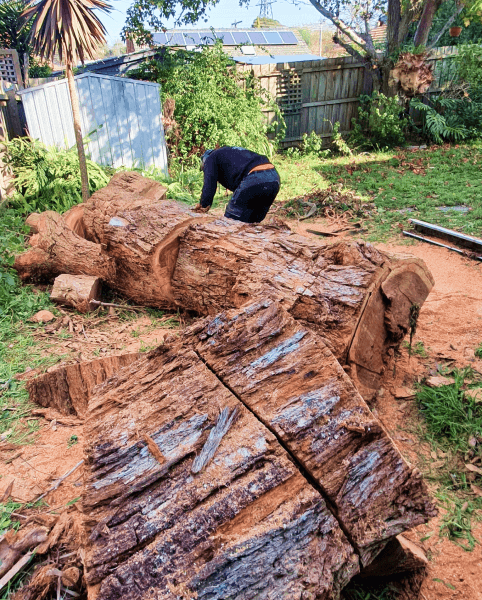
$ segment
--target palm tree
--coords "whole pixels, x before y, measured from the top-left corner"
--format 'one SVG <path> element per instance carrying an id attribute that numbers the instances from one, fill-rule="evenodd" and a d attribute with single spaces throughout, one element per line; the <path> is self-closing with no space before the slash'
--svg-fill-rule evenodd
<path id="1" fill-rule="evenodd" d="M 106 43 L 105 35 L 106 31 L 104 27 L 92 10 L 98 9 L 108 13 L 112 10 L 111 6 L 102 0 L 31 0 L 27 8 L 23 13 L 24 23 L 31 25 L 30 38 L 33 52 L 41 58 L 53 61 L 54 56 L 58 56 L 61 62 L 65 61 L 68 84 L 72 107 L 75 136 L 79 158 L 82 188 L 82 198 L 84 202 L 90 197 L 87 167 L 80 123 L 80 112 L 78 98 L 74 80 L 73 69 L 79 60 L 84 64 L 85 58 L 95 59 L 96 52 L 100 46 Z"/>

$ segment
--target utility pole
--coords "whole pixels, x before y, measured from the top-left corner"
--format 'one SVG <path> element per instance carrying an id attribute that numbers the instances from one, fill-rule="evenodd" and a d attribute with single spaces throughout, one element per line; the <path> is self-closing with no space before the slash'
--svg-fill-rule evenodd
<path id="1" fill-rule="evenodd" d="M 321 58 L 322 54 L 322 22 L 320 19 L 320 26 L 319 43 L 319 55 Z"/>

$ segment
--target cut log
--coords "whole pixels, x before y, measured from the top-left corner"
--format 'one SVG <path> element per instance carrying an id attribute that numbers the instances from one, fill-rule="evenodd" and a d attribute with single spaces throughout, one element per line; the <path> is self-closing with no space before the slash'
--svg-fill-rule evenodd
<path id="1" fill-rule="evenodd" d="M 224 313 L 196 324 L 184 332 L 182 340 L 191 345 L 206 364 L 221 380 L 277 437 L 298 463 L 315 481 L 329 501 L 343 528 L 359 553 L 363 566 L 370 564 L 387 542 L 400 533 L 435 516 L 436 512 L 420 473 L 404 460 L 380 422 L 375 418 L 347 375 L 320 337 L 294 319 L 275 302 L 266 300 Z"/>
<path id="2" fill-rule="evenodd" d="M 353 380 L 365 397 L 370 397 L 377 388 L 388 358 L 409 330 L 410 306 L 423 303 L 434 282 L 423 261 L 417 258 L 389 256 L 362 242 L 342 242 L 324 246 L 314 245 L 308 240 L 292 233 L 286 225 L 276 220 L 265 225 L 249 225 L 223 218 L 218 220 L 197 214 L 179 203 L 159 200 L 158 196 L 139 198 L 127 190 L 123 198 L 123 181 L 119 173 L 108 186 L 95 194 L 83 207 L 83 224 L 88 241 L 75 234 L 56 213 L 45 213 L 36 221 L 39 232 L 30 239 L 34 249 L 16 258 L 15 266 L 22 278 L 54 277 L 60 273 L 87 274 L 98 277 L 139 305 L 147 305 L 163 308 L 179 307 L 205 315 L 240 306 L 246 302 L 268 297 L 276 300 L 298 320 L 318 333 L 343 365 L 348 364 Z"/>
<path id="3" fill-rule="evenodd" d="M 94 388 L 110 377 L 120 369 L 136 361 L 140 356 L 135 353 L 116 356 L 112 356 L 87 362 L 69 365 L 59 368 L 28 381 L 26 385 L 31 401 L 46 408 L 54 408 L 64 415 L 76 415 L 83 417 L 87 409 L 89 399 Z"/>
<path id="4" fill-rule="evenodd" d="M 347 582 L 358 572 L 358 558 L 319 493 L 302 475 L 273 435 L 242 405 L 191 350 L 180 347 L 171 350 L 163 346 L 117 374 L 92 396 L 85 425 L 86 461 L 83 507 L 85 515 L 85 575 L 91 600 L 141 600 L 155 597 L 159 600 L 232 598 L 236 600 L 294 598 L 336 599 Z M 146 437 L 158 447 L 153 454 Z"/>
<path id="5" fill-rule="evenodd" d="M 50 296 L 51 300 L 60 304 L 70 306 L 83 313 L 87 313 L 98 308 L 98 304 L 91 304 L 92 300 L 99 301 L 101 296 L 101 281 L 98 277 L 63 274 L 56 277 Z"/>
<path id="6" fill-rule="evenodd" d="M 384 577 L 389 577 L 396 574 L 411 572 L 418 572 L 424 569 L 428 566 L 428 560 L 424 550 L 409 540 L 404 535 L 400 535 L 392 539 L 372 563 L 362 570 L 360 574 L 360 578 Z"/>

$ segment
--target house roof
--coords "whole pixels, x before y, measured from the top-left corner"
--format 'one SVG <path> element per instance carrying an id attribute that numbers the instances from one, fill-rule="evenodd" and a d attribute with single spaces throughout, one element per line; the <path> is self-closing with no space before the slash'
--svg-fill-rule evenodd
<path id="1" fill-rule="evenodd" d="M 221 28 L 214 30 L 206 28 L 200 29 L 173 29 L 153 34 L 153 44 L 159 46 L 166 46 L 180 48 L 205 44 L 210 45 L 214 44 L 215 39 L 222 39 L 224 51 L 232 57 L 244 56 L 242 48 L 247 45 L 254 49 L 257 56 L 280 55 L 309 54 L 310 50 L 297 31 L 288 27 L 278 26 L 273 29 L 246 28 L 242 29 L 234 28 Z"/>

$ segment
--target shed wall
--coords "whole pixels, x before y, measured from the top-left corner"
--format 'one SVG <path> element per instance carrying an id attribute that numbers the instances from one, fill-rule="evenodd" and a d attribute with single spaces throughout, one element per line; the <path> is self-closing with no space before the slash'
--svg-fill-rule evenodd
<path id="1" fill-rule="evenodd" d="M 88 138 L 87 151 L 93 161 L 106 166 L 121 167 L 157 167 L 167 172 L 167 152 L 161 115 L 160 88 L 158 84 L 88 73 L 75 78 L 80 107 L 82 135 Z M 21 93 L 30 135 L 48 145 L 69 148 L 75 144 L 71 103 L 66 78 L 58 81 L 26 90 Z"/>

